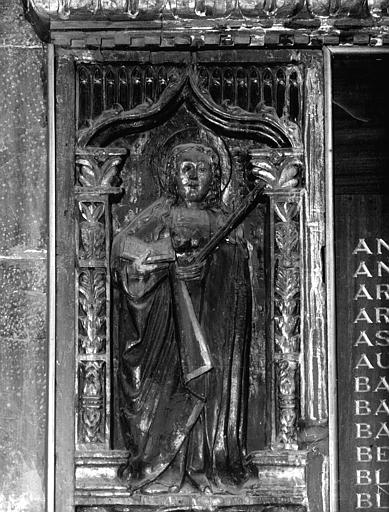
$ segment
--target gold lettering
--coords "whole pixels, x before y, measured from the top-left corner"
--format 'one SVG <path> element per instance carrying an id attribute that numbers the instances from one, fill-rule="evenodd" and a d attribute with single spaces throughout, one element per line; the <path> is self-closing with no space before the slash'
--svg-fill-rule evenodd
<path id="1" fill-rule="evenodd" d="M 389 481 L 386 482 L 382 481 L 381 480 L 381 469 L 375 471 L 375 483 L 378 485 L 389 485 Z"/>
<path id="2" fill-rule="evenodd" d="M 357 461 L 360 462 L 371 462 L 373 457 L 371 451 L 371 447 L 365 446 L 357 446 Z"/>
<path id="3" fill-rule="evenodd" d="M 385 365 L 382 362 L 382 352 L 380 352 L 376 354 L 377 364 L 378 368 L 385 369 L 389 369 L 389 364 Z"/>
<path id="4" fill-rule="evenodd" d="M 371 414 L 370 402 L 367 400 L 355 400 L 355 414 L 358 415 L 367 415 Z"/>
<path id="5" fill-rule="evenodd" d="M 366 367 L 370 369 L 374 369 L 374 367 L 369 360 L 366 354 L 362 354 L 355 368 L 356 369 L 363 367 Z"/>
<path id="6" fill-rule="evenodd" d="M 353 249 L 353 254 L 357 254 L 360 252 L 366 253 L 369 254 L 373 254 L 371 250 L 369 248 L 364 238 L 360 239 L 359 239 L 358 243 L 354 250 Z"/>
<path id="7" fill-rule="evenodd" d="M 375 437 L 375 439 L 379 439 L 381 437 L 389 437 L 389 431 L 386 421 L 385 423 L 381 423 L 380 422 L 381 426 Z"/>
<path id="8" fill-rule="evenodd" d="M 389 284 L 377 284 L 376 287 L 376 296 L 377 300 L 381 300 L 382 299 L 382 295 L 384 295 L 384 299 L 389 300 Z"/>
<path id="9" fill-rule="evenodd" d="M 383 342 L 376 341 L 376 345 L 381 346 L 389 346 L 389 330 L 380 330 L 375 334 L 376 340 L 382 340 Z"/>
<path id="10" fill-rule="evenodd" d="M 379 509 L 383 509 L 388 510 L 389 508 L 389 506 L 386 505 L 386 506 L 382 504 L 381 499 L 382 494 L 381 494 L 380 490 L 381 491 L 386 495 L 389 495 L 388 491 L 377 485 L 377 491 L 379 491 L 375 494 L 376 498 L 376 507 Z"/>
<path id="11" fill-rule="evenodd" d="M 389 407 L 386 401 L 386 399 L 382 399 L 374 414 L 377 415 L 382 413 L 385 414 L 389 415 Z"/>
<path id="12" fill-rule="evenodd" d="M 371 347 L 374 346 L 372 342 L 370 340 L 365 330 L 363 331 L 361 331 L 360 334 L 358 338 L 354 344 L 354 346 L 364 345 L 371 346 Z M 388 333 L 389 335 L 389 330 Z"/>
<path id="13" fill-rule="evenodd" d="M 382 252 L 381 248 L 383 247 L 387 250 L 389 250 L 389 245 L 382 239 L 378 239 L 378 238 L 376 239 L 377 243 L 377 254 L 382 254 Z"/>
<path id="14" fill-rule="evenodd" d="M 357 507 L 358 509 L 365 508 L 370 508 L 373 506 L 370 493 L 357 493 Z"/>
<path id="15" fill-rule="evenodd" d="M 370 475 L 370 470 L 358 469 L 357 472 L 357 485 L 369 485 L 372 483 L 372 479 Z"/>
<path id="16" fill-rule="evenodd" d="M 384 463 L 389 462 L 389 446 L 378 446 L 374 447 L 366 446 L 356 446 L 357 454 L 357 462 L 370 462 L 374 460 L 378 462 Z"/>
<path id="17" fill-rule="evenodd" d="M 358 376 L 360 377 L 355 377 L 355 392 L 362 393 L 371 391 L 371 387 L 369 383 L 369 377 L 363 376 Z"/>
<path id="18" fill-rule="evenodd" d="M 378 446 L 376 447 L 377 451 L 377 455 L 376 458 L 378 462 L 389 462 L 389 446 Z"/>
<path id="19" fill-rule="evenodd" d="M 360 308 L 360 310 L 357 316 L 354 321 L 354 323 L 357 323 L 361 321 L 365 321 L 369 323 L 373 323 L 365 309 L 366 308 Z"/>
<path id="20" fill-rule="evenodd" d="M 377 392 L 381 390 L 385 391 L 383 390 L 389 391 L 389 384 L 387 381 L 385 376 L 380 377 L 380 378 L 379 382 L 373 392 Z"/>
<path id="21" fill-rule="evenodd" d="M 366 423 L 356 423 L 357 433 L 356 438 L 362 439 L 366 439 L 371 438 L 373 434 L 371 430 L 370 424 Z"/>
<path id="22" fill-rule="evenodd" d="M 383 270 L 387 273 L 389 273 L 389 266 L 384 263 L 385 262 L 379 261 L 378 262 L 378 276 L 381 277 L 382 277 L 382 270 Z"/>
<path id="23" fill-rule="evenodd" d="M 381 323 L 381 318 L 383 318 L 384 322 L 385 323 L 389 323 L 389 308 L 383 307 L 377 307 L 375 308 L 376 316 L 376 323 Z"/>
<path id="24" fill-rule="evenodd" d="M 354 279 L 355 278 L 359 276 L 363 276 L 372 277 L 372 275 L 369 270 L 364 261 L 361 261 L 357 269 L 353 275 Z"/>
<path id="25" fill-rule="evenodd" d="M 364 298 L 369 300 L 373 300 L 373 298 L 370 294 L 366 288 L 365 284 L 360 284 L 359 287 L 358 291 L 355 296 L 354 299 L 355 300 L 362 299 Z"/>

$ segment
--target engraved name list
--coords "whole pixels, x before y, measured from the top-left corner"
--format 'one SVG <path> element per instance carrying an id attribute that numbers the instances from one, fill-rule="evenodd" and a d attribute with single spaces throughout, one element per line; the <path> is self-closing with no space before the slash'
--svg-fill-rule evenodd
<path id="1" fill-rule="evenodd" d="M 352 253 L 355 260 L 353 278 L 355 286 L 354 304 L 352 309 L 354 329 L 352 366 L 354 381 L 353 391 L 355 434 L 355 463 L 356 509 L 389 510 L 389 258 L 389 241 L 379 238 L 360 238 L 356 244 Z"/>

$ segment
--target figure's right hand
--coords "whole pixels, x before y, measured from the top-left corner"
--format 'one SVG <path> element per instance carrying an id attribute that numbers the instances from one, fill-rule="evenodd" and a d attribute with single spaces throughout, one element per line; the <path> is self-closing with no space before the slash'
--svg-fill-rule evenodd
<path id="1" fill-rule="evenodd" d="M 157 269 L 158 265 L 154 264 L 150 264 L 146 262 L 147 259 L 151 252 L 150 250 L 146 250 L 145 252 L 134 260 L 133 261 L 133 266 L 135 271 L 138 275 L 145 276 L 150 273 Z"/>

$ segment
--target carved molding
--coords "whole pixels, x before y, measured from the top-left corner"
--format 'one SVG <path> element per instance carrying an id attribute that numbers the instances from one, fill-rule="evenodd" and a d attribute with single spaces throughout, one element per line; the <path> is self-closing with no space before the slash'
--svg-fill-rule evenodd
<path id="1" fill-rule="evenodd" d="M 76 322 L 77 358 L 76 389 L 78 398 L 76 409 L 76 447 L 85 451 L 98 450 L 109 447 L 110 439 L 110 327 L 110 284 L 109 257 L 111 233 L 110 218 L 110 196 L 121 192 L 119 173 L 126 153 L 126 149 L 93 147 L 76 149 L 76 172 L 75 179 L 77 232 L 76 237 L 77 264 L 76 281 L 76 304 L 77 318 Z"/>
<path id="2" fill-rule="evenodd" d="M 262 4 L 254 4 L 248 0 L 241 0 L 234 2 L 206 1 L 196 0 L 190 4 L 182 0 L 172 3 L 159 0 L 152 3 L 142 0 L 54 0 L 49 2 L 45 0 L 24 0 L 26 12 L 33 21 L 36 16 L 43 24 L 48 18 L 56 28 L 65 28 L 75 20 L 88 20 L 96 22 L 109 21 L 113 25 L 128 22 L 128 29 L 134 21 L 153 20 L 160 21 L 161 17 L 165 22 L 191 19 L 193 26 L 205 19 L 231 18 L 232 20 L 248 18 L 252 21 L 258 21 L 265 28 L 282 23 L 287 27 L 316 29 L 323 28 L 328 30 L 328 25 L 338 28 L 345 28 L 349 26 L 369 27 L 382 25 L 388 19 L 388 1 L 374 0 L 368 3 L 361 0 L 339 0 L 335 2 L 315 0 L 296 0 L 284 3 L 275 0 Z"/>
<path id="3" fill-rule="evenodd" d="M 271 275 L 271 315 L 273 322 L 271 331 L 273 338 L 273 356 L 275 379 L 276 410 L 274 443 L 278 447 L 289 449 L 297 449 L 297 423 L 300 406 L 299 379 L 300 334 L 301 324 L 300 308 L 301 286 L 301 266 L 302 258 L 300 242 L 300 189 L 303 178 L 302 150 L 254 150 L 250 152 L 254 176 L 266 183 L 270 201 L 271 240 L 273 253 Z"/>
<path id="4" fill-rule="evenodd" d="M 305 506 L 295 505 L 277 506 L 279 505 L 255 505 L 247 504 L 249 505 L 242 504 L 244 505 L 233 506 L 235 505 L 227 506 L 212 506 L 211 510 L 215 512 L 221 511 L 230 512 L 306 512 L 307 510 Z M 76 512 L 130 512 L 132 509 L 126 505 L 113 505 L 111 506 L 82 506 L 76 508 Z M 143 506 L 142 509 L 146 512 L 150 512 L 159 510 L 163 510 L 154 506 Z M 192 510 L 191 506 L 182 506 L 178 509 L 174 508 L 174 510 L 179 510 L 183 512 L 189 512 Z M 209 508 L 205 508 L 202 510 L 209 510 Z M 171 510 L 170 507 L 165 510 Z"/>

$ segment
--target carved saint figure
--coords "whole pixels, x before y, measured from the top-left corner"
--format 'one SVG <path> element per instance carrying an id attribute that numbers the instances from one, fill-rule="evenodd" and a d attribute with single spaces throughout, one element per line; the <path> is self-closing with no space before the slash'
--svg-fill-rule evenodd
<path id="1" fill-rule="evenodd" d="M 129 453 L 128 463 L 119 471 L 132 490 L 140 489 L 145 493 L 178 492 L 184 484 L 202 492 L 222 492 L 245 481 L 248 472 L 245 463 L 245 432 L 248 385 L 248 360 L 251 331 L 251 292 L 247 247 L 240 228 L 234 229 L 200 264 L 194 257 L 225 224 L 228 214 L 221 198 L 221 170 L 217 153 L 207 145 L 190 143 L 175 146 L 168 160 L 168 187 L 163 196 L 135 217 L 114 239 L 112 251 L 113 273 L 120 297 L 119 311 L 119 357 L 118 378 L 121 427 Z"/>

